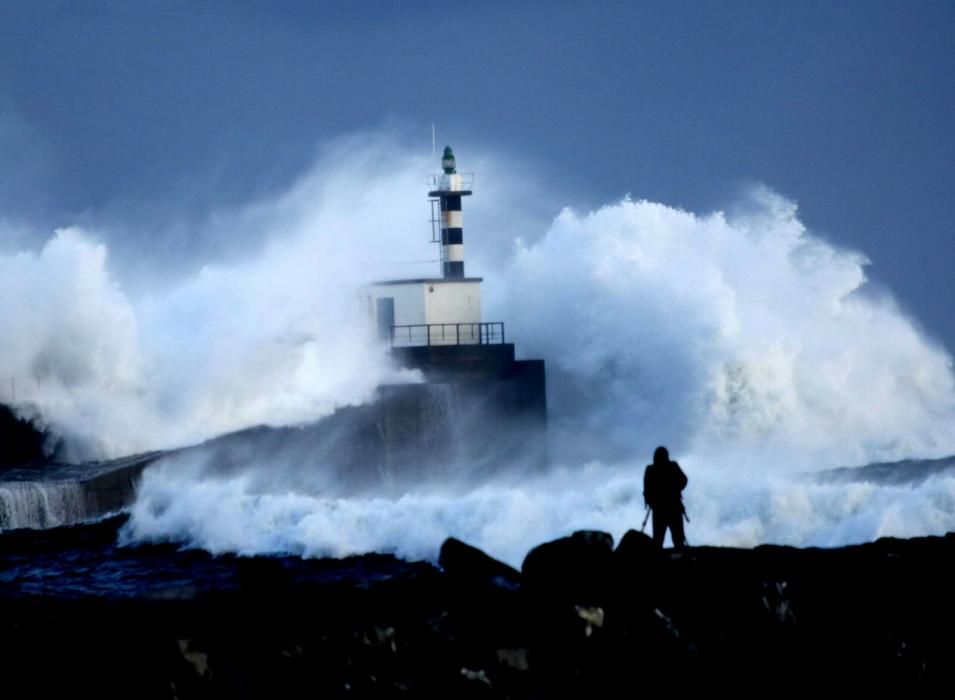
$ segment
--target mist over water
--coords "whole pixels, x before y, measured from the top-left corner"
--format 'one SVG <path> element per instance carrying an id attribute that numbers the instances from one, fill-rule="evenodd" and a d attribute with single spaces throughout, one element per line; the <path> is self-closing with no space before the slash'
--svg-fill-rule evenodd
<path id="1" fill-rule="evenodd" d="M 368 401 L 379 382 L 415 381 L 415 375 L 397 372 L 388 362 L 384 348 L 373 341 L 356 290 L 377 272 L 375 261 L 394 259 L 399 243 L 379 230 L 393 210 L 392 224 L 403 231 L 421 219 L 396 207 L 396 192 L 408 192 L 425 165 L 398 155 L 398 168 L 384 178 L 371 161 L 375 149 L 345 153 L 347 143 L 329 150 L 316 168 L 276 201 L 254 203 L 239 211 L 222 212 L 207 224 L 240 239 L 263 241 L 245 259 L 185 266 L 186 273 L 171 278 L 166 268 L 181 261 L 156 259 L 158 285 L 137 279 L 134 286 L 145 290 L 133 296 L 119 282 L 126 261 L 112 259 L 94 230 L 59 229 L 41 249 L 0 256 L 0 400 L 11 401 L 27 414 L 39 413 L 43 421 L 65 437 L 74 459 L 92 459 L 184 445 L 256 424 L 285 425 L 314 421 L 340 406 Z M 363 172 L 359 201 L 342 193 Z M 325 167 L 338 173 L 331 180 L 317 175 Z M 148 238 L 141 243 L 143 257 L 152 254 Z M 365 232 L 375 231 L 381 245 L 372 245 Z M 366 202 L 378 202 L 383 211 L 370 209 Z"/>
<path id="2" fill-rule="evenodd" d="M 643 521 L 642 471 L 656 445 L 667 444 L 689 475 L 690 544 L 756 545 L 762 542 L 832 545 L 889 535 L 910 536 L 955 530 L 955 480 L 939 476 L 915 487 L 817 484 L 791 479 L 792 473 L 874 461 L 955 454 L 955 377 L 950 354 L 922 334 L 891 300 L 865 286 L 865 257 L 815 237 L 801 224 L 794 202 L 758 187 L 728 213 L 692 213 L 662 204 L 624 198 L 587 213 L 553 208 L 552 221 L 507 218 L 537 183 L 516 183 L 499 161 L 458 150 L 461 164 L 478 172 L 473 201 L 464 207 L 468 273 L 484 277 L 485 320 L 504 320 L 521 357 L 547 360 L 553 470 L 537 477 L 503 476 L 485 484 L 428 483 L 402 491 L 344 496 L 319 480 L 294 476 L 316 466 L 281 451 L 222 472 L 209 468 L 198 453 L 179 452 L 147 471 L 123 537 L 128 542 L 169 539 L 219 552 L 289 552 L 306 556 L 339 556 L 376 550 L 432 560 L 445 536 L 455 535 L 515 564 L 533 544 L 583 528 L 605 529 L 618 537 Z M 31 406 L 84 456 L 104 456 L 187 444 L 255 424 L 292 425 L 313 421 L 341 406 L 369 400 L 380 383 L 418 379 L 396 371 L 370 336 L 353 289 L 367 280 L 435 274 L 437 251 L 427 243 L 426 160 L 408 154 L 388 136 L 365 136 L 326 147 L 312 170 L 281 197 L 217 216 L 208 226 L 261 243 L 243 259 L 207 264 L 134 294 L 118 281 L 123 275 L 95 231 L 61 230 L 43 248 L 0 257 L 0 380 L 15 379 L 18 406 Z"/>

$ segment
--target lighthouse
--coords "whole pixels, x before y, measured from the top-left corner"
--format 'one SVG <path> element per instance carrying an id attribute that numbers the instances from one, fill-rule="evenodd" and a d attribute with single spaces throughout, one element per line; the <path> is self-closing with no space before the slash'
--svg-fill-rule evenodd
<path id="1" fill-rule="evenodd" d="M 380 400 L 370 412 L 361 441 L 364 450 L 381 448 L 382 473 L 398 474 L 403 463 L 414 474 L 430 468 L 433 474 L 449 475 L 456 464 L 465 463 L 483 470 L 518 461 L 529 465 L 546 463 L 546 379 L 543 359 L 518 359 L 503 323 L 482 318 L 481 295 L 482 277 L 468 276 L 465 259 L 462 201 L 473 194 L 473 175 L 459 172 L 454 152 L 449 145 L 443 152 L 440 172 L 429 178 L 427 192 L 431 210 L 431 241 L 439 246 L 439 267 L 433 276 L 379 281 L 366 285 L 363 291 L 370 330 L 377 329 L 377 341 L 387 347 L 391 360 L 399 367 L 418 371 L 425 381 L 381 387 Z"/>
<path id="2" fill-rule="evenodd" d="M 464 254 L 462 198 L 472 194 L 471 190 L 465 188 L 462 175 L 457 173 L 455 156 L 451 147 L 446 145 L 443 153 L 442 166 L 443 174 L 437 182 L 438 188 L 429 192 L 429 197 L 438 202 L 440 214 L 441 269 L 444 278 L 464 278 Z"/>
<path id="3" fill-rule="evenodd" d="M 432 206 L 432 241 L 440 244 L 440 276 L 382 281 L 371 284 L 366 295 L 369 315 L 374 321 L 379 338 L 390 343 L 393 348 L 498 345 L 505 342 L 503 322 L 484 322 L 481 312 L 481 278 L 465 276 L 462 199 L 472 194 L 471 185 L 474 178 L 459 173 L 452 147 L 444 148 L 441 164 L 442 174 L 431 178 L 431 187 L 428 196 Z"/>

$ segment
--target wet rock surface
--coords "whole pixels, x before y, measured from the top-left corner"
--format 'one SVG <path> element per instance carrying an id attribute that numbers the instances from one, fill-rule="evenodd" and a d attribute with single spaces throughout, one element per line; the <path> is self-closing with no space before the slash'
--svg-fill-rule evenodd
<path id="1" fill-rule="evenodd" d="M 557 697 L 629 697 L 664 690 L 752 689 L 775 693 L 795 687 L 829 689 L 948 688 L 955 679 L 953 573 L 955 535 L 907 540 L 884 539 L 871 544 L 827 550 L 766 546 L 750 550 L 699 547 L 679 552 L 655 550 L 643 534 L 630 531 L 616 546 L 606 533 L 583 532 L 542 545 L 529 552 L 519 572 L 460 541 L 448 539 L 441 551 L 440 566 L 395 562 L 388 574 L 375 578 L 319 575 L 333 563 L 291 558 L 206 557 L 217 573 L 216 585 L 171 584 L 167 591 L 137 595 L 83 595 L 71 598 L 26 594 L 8 585 L 0 596 L 0 658 L 8 688 L 27 687 L 31 696 L 175 698 L 344 697 L 538 698 Z"/>

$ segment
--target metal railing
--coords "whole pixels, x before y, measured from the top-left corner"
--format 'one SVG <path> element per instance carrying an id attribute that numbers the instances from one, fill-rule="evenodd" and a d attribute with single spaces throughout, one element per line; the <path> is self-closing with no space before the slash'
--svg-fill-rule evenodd
<path id="1" fill-rule="evenodd" d="M 423 324 L 391 326 L 391 347 L 402 347 L 442 345 L 480 345 L 501 344 L 505 342 L 504 322 L 478 322 L 474 323 Z"/>
<path id="2" fill-rule="evenodd" d="M 460 175 L 461 180 L 460 189 L 463 190 L 472 190 L 474 185 L 474 172 L 462 172 L 454 174 Z M 428 187 L 433 191 L 439 189 L 441 181 L 444 176 L 442 173 L 428 176 L 427 181 Z"/>

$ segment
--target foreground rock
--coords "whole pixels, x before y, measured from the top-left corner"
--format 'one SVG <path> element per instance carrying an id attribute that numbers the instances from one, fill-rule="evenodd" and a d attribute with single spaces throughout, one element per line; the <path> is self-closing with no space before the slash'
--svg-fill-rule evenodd
<path id="1" fill-rule="evenodd" d="M 30 463 L 44 460 L 47 456 L 46 452 L 52 451 L 52 439 L 42 431 L 36 428 L 32 423 L 17 416 L 14 411 L 5 405 L 0 404 L 0 468 Z"/>
<path id="2" fill-rule="evenodd" d="M 440 570 L 423 564 L 376 583 L 355 581 L 326 584 L 305 581 L 300 572 L 323 564 L 267 558 L 216 560 L 220 569 L 231 567 L 236 585 L 161 598 L 66 600 L 14 595 L 0 596 L 0 655 L 10 689 L 28 681 L 33 696 L 162 697 L 423 697 L 464 698 L 631 697 L 663 690 L 756 689 L 774 693 L 793 688 L 869 690 L 907 687 L 940 690 L 955 682 L 955 604 L 952 597 L 955 536 L 894 540 L 830 550 L 765 546 L 750 550 L 694 548 L 682 553 L 655 551 L 644 534 L 629 532 L 616 547 L 606 533 L 585 532 L 538 546 L 528 554 L 520 572 L 455 539 L 444 543 Z"/>

